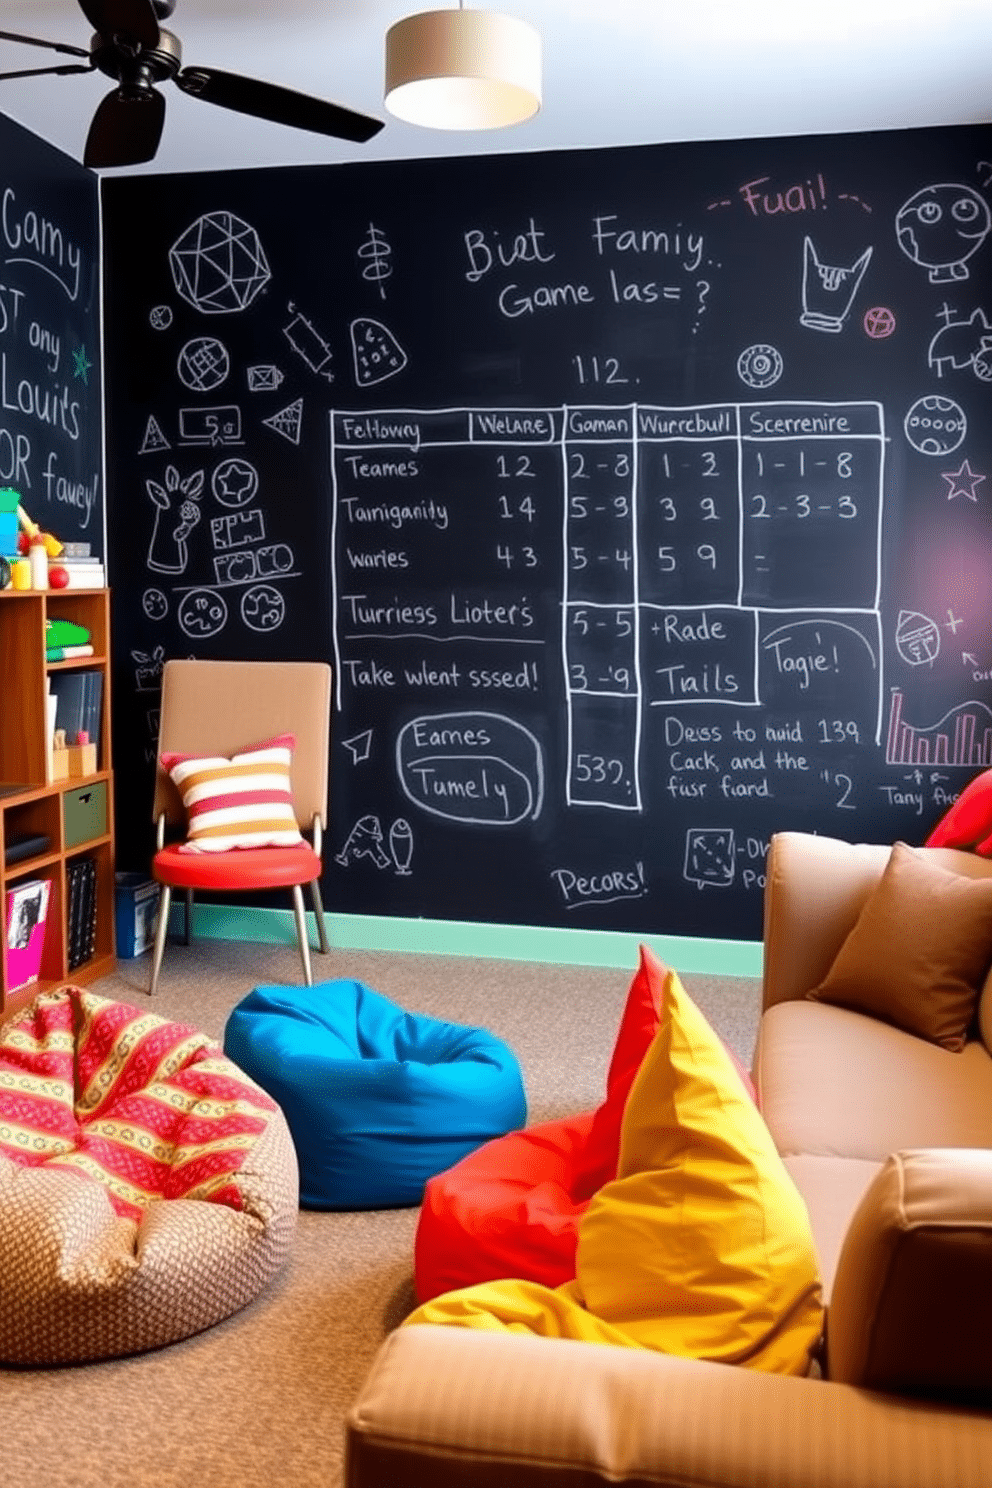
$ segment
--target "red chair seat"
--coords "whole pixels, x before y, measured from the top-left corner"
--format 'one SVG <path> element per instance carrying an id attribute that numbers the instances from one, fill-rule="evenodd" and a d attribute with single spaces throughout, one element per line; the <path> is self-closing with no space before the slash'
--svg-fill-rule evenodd
<path id="1" fill-rule="evenodd" d="M 166 846 L 156 853 L 152 862 L 153 877 L 173 888 L 212 890 L 244 890 L 288 887 L 310 883 L 319 878 L 321 871 L 321 859 L 308 843 L 304 842 L 297 846 L 237 849 L 222 853 L 192 853 L 180 851 L 178 846 Z"/>

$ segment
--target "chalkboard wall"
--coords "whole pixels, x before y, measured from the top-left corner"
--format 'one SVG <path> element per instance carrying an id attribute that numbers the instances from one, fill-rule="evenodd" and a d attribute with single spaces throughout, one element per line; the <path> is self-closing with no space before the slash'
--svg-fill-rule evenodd
<path id="1" fill-rule="evenodd" d="M 771 832 L 789 827 L 859 840 L 920 842 L 969 778 L 992 763 L 992 241 L 992 129 L 930 130 L 105 181 L 109 506 L 117 647 L 115 686 L 122 855 L 146 863 L 159 674 L 167 656 L 329 658 L 335 671 L 331 813 L 324 894 L 332 911 L 760 939 L 764 860 Z"/>
<path id="2" fill-rule="evenodd" d="M 4 116 L 0 117 L 0 485 L 16 488 L 29 517 L 62 540 L 90 542 L 93 554 L 103 556 L 103 488 L 100 348 L 99 202 L 96 176 Z"/>

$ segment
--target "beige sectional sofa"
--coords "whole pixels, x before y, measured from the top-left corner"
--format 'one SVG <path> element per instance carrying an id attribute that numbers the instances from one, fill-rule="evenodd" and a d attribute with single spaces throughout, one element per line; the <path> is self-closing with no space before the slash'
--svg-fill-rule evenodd
<path id="1" fill-rule="evenodd" d="M 883 880 L 891 889 L 895 850 L 786 831 L 773 838 L 767 866 L 763 1008 L 754 1069 L 763 1112 L 778 1148 L 810 1211 L 828 1306 L 819 1377 L 788 1377 L 632 1349 L 442 1326 L 403 1327 L 386 1340 L 347 1422 L 348 1488 L 518 1488 L 615 1483 L 705 1488 L 991 1488 L 992 1475 L 992 981 L 984 948 L 981 903 L 970 907 L 970 963 L 976 993 L 964 1046 L 958 1050 L 851 1005 L 808 998 L 861 934 L 860 957 Z M 890 939 L 867 937 L 883 954 L 883 965 L 857 965 L 868 1007 L 887 976 L 899 996 L 902 952 L 944 936 L 955 926 L 955 898 L 935 891 L 970 879 L 992 879 L 992 861 L 950 849 L 900 850 L 913 873 L 931 875 L 935 890 L 921 900 L 917 881 Z M 935 984 L 918 1000 L 940 1033 L 940 998 L 956 993 L 936 953 L 921 963 Z M 985 888 L 963 889 L 976 902 Z"/>

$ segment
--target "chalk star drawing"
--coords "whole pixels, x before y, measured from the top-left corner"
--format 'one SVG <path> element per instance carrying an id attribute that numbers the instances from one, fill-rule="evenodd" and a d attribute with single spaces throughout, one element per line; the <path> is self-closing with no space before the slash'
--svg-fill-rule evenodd
<path id="1" fill-rule="evenodd" d="M 342 747 L 348 750 L 352 755 L 353 763 L 357 764 L 368 760 L 371 754 L 373 730 L 369 729 L 342 742 Z"/>
<path id="2" fill-rule="evenodd" d="M 230 313 L 245 310 L 269 281 L 271 274 L 265 254 L 257 234 L 251 226 L 230 212 L 220 211 L 201 216 L 179 237 L 169 251 L 169 261 L 175 287 L 181 296 L 203 313 Z"/>
<path id="3" fill-rule="evenodd" d="M 72 352 L 74 367 L 74 378 L 83 380 L 84 384 L 88 386 L 88 374 L 94 365 L 88 358 L 85 347 L 80 347 Z"/>
<path id="4" fill-rule="evenodd" d="M 211 481 L 213 492 L 217 500 L 226 507 L 237 508 L 246 505 L 256 494 L 259 482 L 258 472 L 248 461 L 235 457 L 223 461 L 214 471 Z"/>
<path id="5" fill-rule="evenodd" d="M 951 500 L 958 496 L 965 496 L 970 500 L 977 503 L 976 486 L 986 479 L 986 475 L 973 472 L 966 458 L 957 471 L 950 473 L 942 473 L 942 479 L 948 482 L 949 488 L 947 500 Z"/>

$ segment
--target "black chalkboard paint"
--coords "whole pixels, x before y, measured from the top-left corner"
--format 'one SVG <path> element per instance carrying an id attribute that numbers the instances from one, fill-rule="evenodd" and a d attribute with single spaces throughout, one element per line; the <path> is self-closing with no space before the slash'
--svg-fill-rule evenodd
<path id="1" fill-rule="evenodd" d="M 104 182 L 112 532 L 122 849 L 147 862 L 147 833 L 134 803 L 150 800 L 160 662 L 171 654 L 331 659 L 336 683 L 326 903 L 337 911 L 758 940 L 769 835 L 789 827 L 859 840 L 920 842 L 967 780 L 992 762 L 992 407 L 992 129 L 956 128 Z"/>
<path id="2" fill-rule="evenodd" d="M 28 516 L 61 540 L 90 542 L 93 554 L 103 556 L 103 482 L 100 349 L 99 203 L 97 177 L 14 122 L 0 116 L 0 405 L 0 485 L 17 488 Z"/>

